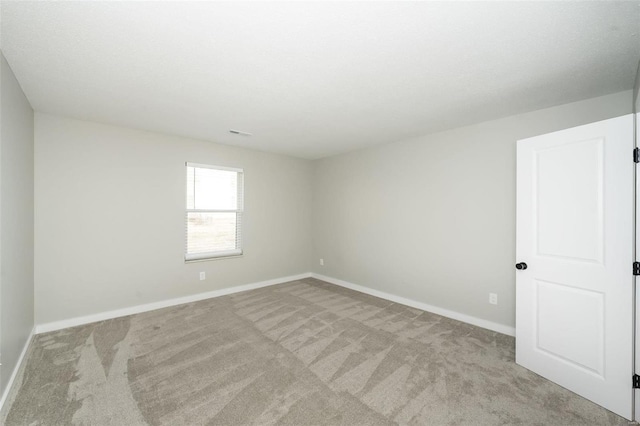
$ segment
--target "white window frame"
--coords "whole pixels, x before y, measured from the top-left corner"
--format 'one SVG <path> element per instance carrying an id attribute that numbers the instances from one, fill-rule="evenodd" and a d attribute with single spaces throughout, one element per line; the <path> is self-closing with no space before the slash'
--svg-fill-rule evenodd
<path id="1" fill-rule="evenodd" d="M 189 167 L 198 168 L 205 168 L 217 170 L 238 172 L 238 177 L 237 184 L 238 202 L 237 209 L 189 209 L 187 197 L 185 192 L 185 246 L 184 250 L 185 262 L 199 261 L 241 256 L 243 255 L 242 218 L 244 211 L 244 170 L 240 168 L 185 162 L 185 172 Z M 188 253 L 188 219 L 189 213 L 236 213 L 236 249 L 232 250 L 217 251 L 200 253 Z"/>

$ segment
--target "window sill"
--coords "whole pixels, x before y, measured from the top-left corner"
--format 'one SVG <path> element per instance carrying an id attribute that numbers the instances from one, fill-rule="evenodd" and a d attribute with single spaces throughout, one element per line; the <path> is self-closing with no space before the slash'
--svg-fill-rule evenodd
<path id="1" fill-rule="evenodd" d="M 190 263 L 208 261 L 235 258 L 243 257 L 243 252 L 238 250 L 239 251 L 231 251 L 226 253 L 212 254 L 203 254 L 199 256 L 193 256 L 193 254 L 191 258 L 185 258 L 185 263 Z"/>

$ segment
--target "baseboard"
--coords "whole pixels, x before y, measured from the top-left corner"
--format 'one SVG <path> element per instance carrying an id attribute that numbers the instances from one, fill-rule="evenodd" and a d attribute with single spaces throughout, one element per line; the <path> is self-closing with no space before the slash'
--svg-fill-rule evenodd
<path id="1" fill-rule="evenodd" d="M 28 350 L 30 344 L 35 334 L 35 326 L 31 331 L 26 341 L 12 373 L 7 383 L 5 388 L 2 393 L 0 401 L 0 413 L 7 399 L 11 389 L 25 357 Z"/>
<path id="2" fill-rule="evenodd" d="M 515 328 L 446 309 L 434 306 L 399 296 L 387 293 L 342 280 L 314 273 L 310 273 L 312 277 L 333 284 L 363 293 L 429 312 L 460 321 L 497 332 L 511 336 L 515 336 Z"/>
<path id="3" fill-rule="evenodd" d="M 211 291 L 157 302 L 129 307 L 90 315 L 36 325 L 35 330 L 35 334 L 39 334 L 43 333 L 110 319 L 136 314 L 173 306 L 227 295 L 246 291 L 297 280 L 310 277 L 311 273 L 304 273 L 302 274 L 284 277 Z"/>
<path id="4" fill-rule="evenodd" d="M 311 277 L 360 292 L 433 313 L 511 336 L 515 336 L 515 328 L 435 306 L 391 294 L 335 278 L 314 273 L 304 273 L 297 275 L 289 276 L 238 286 L 232 287 L 146 304 L 79 317 L 36 325 L 34 331 L 38 334 L 86 324 L 154 310 L 173 306 L 232 294 Z"/>

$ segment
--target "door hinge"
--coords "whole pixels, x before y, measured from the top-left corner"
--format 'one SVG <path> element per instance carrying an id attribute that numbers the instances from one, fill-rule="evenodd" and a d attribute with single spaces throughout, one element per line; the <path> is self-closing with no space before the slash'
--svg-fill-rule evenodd
<path id="1" fill-rule="evenodd" d="M 636 147 L 633 151 L 633 158 L 635 163 L 639 163 L 640 161 L 640 148 Z"/>
<path id="2" fill-rule="evenodd" d="M 634 262 L 633 265 L 633 275 L 636 276 L 640 275 L 640 262 Z"/>
<path id="3" fill-rule="evenodd" d="M 636 389 L 640 388 L 640 375 L 636 374 L 635 373 L 632 377 L 632 384 L 634 389 Z"/>

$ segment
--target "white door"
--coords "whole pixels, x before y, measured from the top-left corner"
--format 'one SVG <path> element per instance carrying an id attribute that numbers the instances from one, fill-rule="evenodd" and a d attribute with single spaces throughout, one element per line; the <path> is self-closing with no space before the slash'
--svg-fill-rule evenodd
<path id="1" fill-rule="evenodd" d="M 517 146 L 517 230 L 516 259 L 520 268 L 516 273 L 516 363 L 628 419 L 632 417 L 633 331 L 634 164 L 633 159 L 633 115 L 621 117 L 518 141 Z"/>

